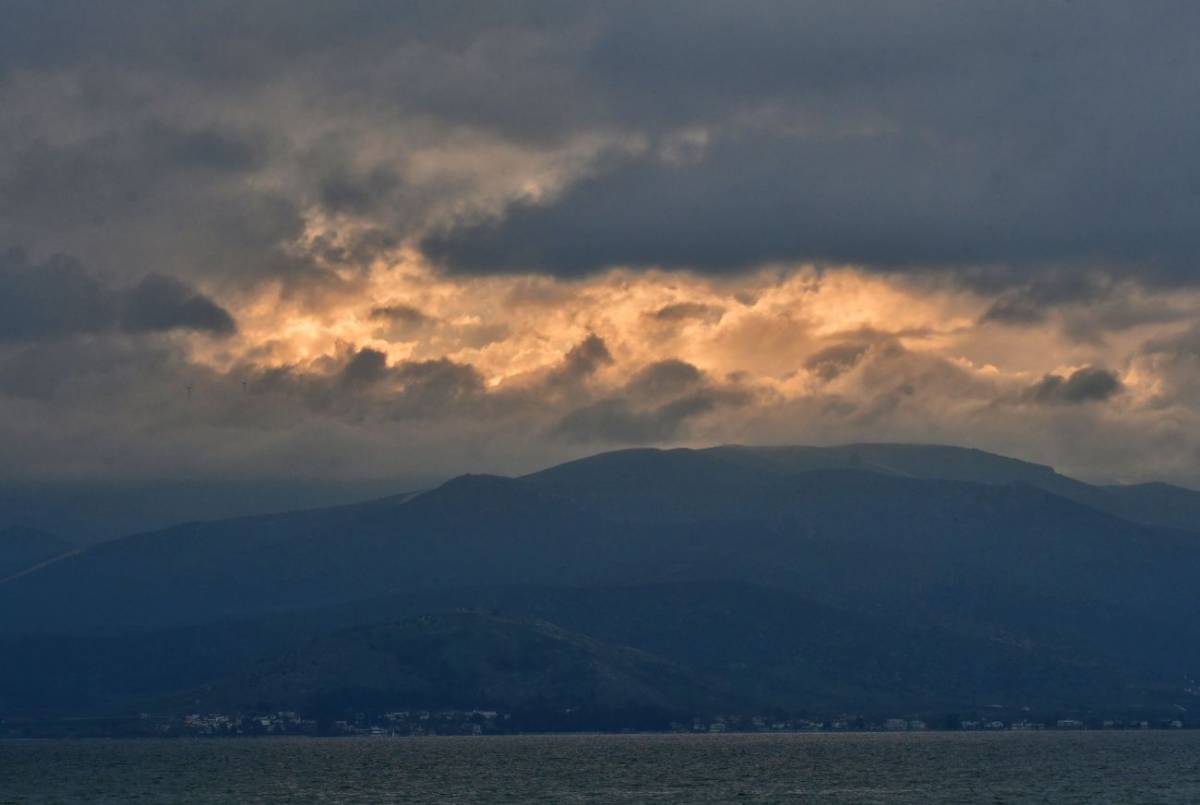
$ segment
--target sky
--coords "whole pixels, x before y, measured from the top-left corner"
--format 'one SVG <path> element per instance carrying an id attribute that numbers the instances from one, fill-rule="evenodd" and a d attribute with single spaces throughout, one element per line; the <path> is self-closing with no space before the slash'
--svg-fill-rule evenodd
<path id="1" fill-rule="evenodd" d="M 0 483 L 267 483 L 289 488 L 407 488 L 467 471 L 515 473 L 618 447 L 902 441 L 966 445 L 1033 460 L 1099 483 L 1165 480 L 1200 488 L 1200 109 L 1200 6 L 1187 2 L 752 2 L 416 2 L 280 0 L 2 0 L 0 17 Z"/>

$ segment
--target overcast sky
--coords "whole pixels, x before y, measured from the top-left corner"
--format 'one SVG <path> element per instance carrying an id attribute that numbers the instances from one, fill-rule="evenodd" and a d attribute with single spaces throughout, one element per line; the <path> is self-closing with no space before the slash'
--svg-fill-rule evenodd
<path id="1" fill-rule="evenodd" d="M 0 482 L 227 481 L 403 487 L 466 471 L 517 472 L 619 446 L 909 441 L 965 444 L 1038 461 L 1090 480 L 1200 482 L 1200 47 L 1200 5 L 1189 2 L 534 2 L 0 0 Z"/>

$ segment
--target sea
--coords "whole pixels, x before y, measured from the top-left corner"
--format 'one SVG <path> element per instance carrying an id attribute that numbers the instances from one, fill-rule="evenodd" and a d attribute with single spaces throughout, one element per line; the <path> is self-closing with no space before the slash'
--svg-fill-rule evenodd
<path id="1" fill-rule="evenodd" d="M 143 739 L 127 740 L 0 741 L 0 803 L 515 803 L 1073 803 L 1200 803 L 1200 731 L 1084 732 L 512 736 L 508 737 Z"/>

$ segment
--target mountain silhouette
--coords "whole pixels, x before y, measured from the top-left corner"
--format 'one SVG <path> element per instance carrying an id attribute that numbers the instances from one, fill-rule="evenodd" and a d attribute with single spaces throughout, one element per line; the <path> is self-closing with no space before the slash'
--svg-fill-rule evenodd
<path id="1" fill-rule="evenodd" d="M 625 450 L 582 459 L 519 478 L 464 475 L 426 492 L 336 508 L 183 525 L 95 545 L 0 583 L 0 649 L 22 658 L 0 674 L 0 708 L 34 711 L 108 706 L 207 685 L 233 703 L 252 688 L 243 669 L 264 667 L 279 701 L 296 702 L 298 679 L 280 670 L 309 657 L 318 689 L 328 680 L 387 675 L 391 654 L 352 649 L 366 634 L 419 642 L 419 618 L 465 610 L 505 613 L 496 621 L 462 615 L 461 650 L 476 653 L 551 627 L 596 669 L 625 650 L 665 671 L 629 703 L 668 708 L 704 701 L 742 709 L 971 708 L 991 701 L 1042 707 L 1172 708 L 1189 704 L 1198 649 L 1200 537 L 1187 513 L 1197 493 L 1167 486 L 1098 487 L 1061 476 L 1049 468 L 977 451 L 941 446 L 852 445 L 834 448 L 721 447 L 703 450 Z M 599 701 L 582 681 L 554 703 Z M 467 687 L 488 691 L 489 667 L 483 661 Z M 365 687 L 399 696 L 407 687 Z"/>

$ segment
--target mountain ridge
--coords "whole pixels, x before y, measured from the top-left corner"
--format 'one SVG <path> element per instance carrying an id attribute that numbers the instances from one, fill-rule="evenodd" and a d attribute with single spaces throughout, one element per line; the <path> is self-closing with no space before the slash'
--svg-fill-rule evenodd
<path id="1" fill-rule="evenodd" d="M 0 705 L 53 711 L 55 697 L 89 707 L 237 678 L 235 665 L 273 662 L 315 640 L 314 661 L 337 649 L 323 637 L 331 632 L 428 614 L 483 608 L 541 621 L 604 643 L 650 653 L 750 707 L 809 709 L 837 706 L 976 707 L 983 697 L 1046 707 L 1189 707 L 1200 657 L 1199 534 L 1122 517 L 1086 502 L 1096 489 L 1045 468 L 976 451 L 891 445 L 835 448 L 629 450 L 602 454 L 519 477 L 465 474 L 424 492 L 340 507 L 187 524 L 98 544 L 0 585 L 0 648 L 18 658 L 0 692 Z M 487 627 L 463 644 L 491 645 Z M 391 660 L 364 654 L 363 662 L 378 669 Z"/>
<path id="2" fill-rule="evenodd" d="M 15 525 L 0 529 L 0 585 L 10 578 L 30 572 L 45 563 L 67 554 L 77 548 L 73 544 L 45 531 L 39 529 Z"/>

